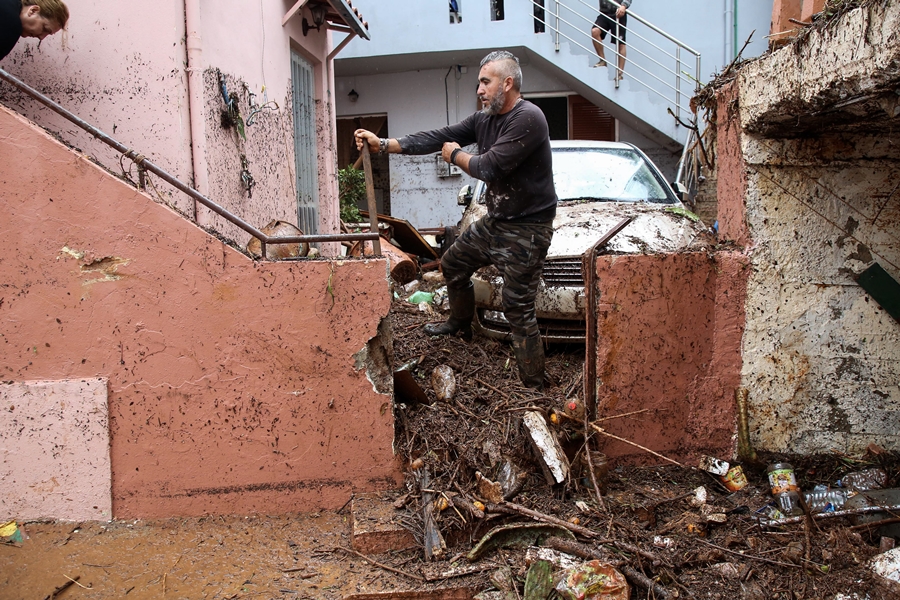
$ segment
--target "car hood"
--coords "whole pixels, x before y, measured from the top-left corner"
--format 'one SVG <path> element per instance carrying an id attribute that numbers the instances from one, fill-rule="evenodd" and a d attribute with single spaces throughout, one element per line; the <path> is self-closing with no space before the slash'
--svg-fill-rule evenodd
<path id="1" fill-rule="evenodd" d="M 547 258 L 579 257 L 624 218 L 634 217 L 632 221 L 607 244 L 604 254 L 646 254 L 685 251 L 715 244 L 706 226 L 700 221 L 694 221 L 670 209 L 675 208 L 684 210 L 680 204 L 673 205 L 603 202 L 563 203 L 558 206 L 554 224 L 554 234 Z M 461 223 L 461 228 L 467 227 L 476 219 L 486 214 L 486 206 L 474 205 L 467 210 Z"/>

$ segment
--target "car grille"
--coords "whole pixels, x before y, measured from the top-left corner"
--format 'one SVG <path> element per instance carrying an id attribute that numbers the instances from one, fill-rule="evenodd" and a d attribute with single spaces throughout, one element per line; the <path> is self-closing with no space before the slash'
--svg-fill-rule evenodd
<path id="1" fill-rule="evenodd" d="M 582 263 L 581 258 L 562 258 L 558 259 L 549 259 L 545 261 L 542 274 L 545 284 L 549 286 L 568 286 L 572 287 L 579 286 L 584 287 L 584 281 L 582 275 Z"/>
<path id="2" fill-rule="evenodd" d="M 586 324 L 585 320 L 543 319 L 539 319 L 538 324 L 541 334 L 545 341 L 553 343 L 583 343 L 585 339 Z M 508 323 L 501 313 L 478 308 L 476 325 L 482 333 L 495 339 L 510 339 L 511 333 Z"/>

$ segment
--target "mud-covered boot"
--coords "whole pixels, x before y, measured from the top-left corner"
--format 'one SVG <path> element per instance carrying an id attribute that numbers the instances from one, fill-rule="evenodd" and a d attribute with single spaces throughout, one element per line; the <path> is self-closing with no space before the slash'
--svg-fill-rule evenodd
<path id="1" fill-rule="evenodd" d="M 475 307 L 474 288 L 471 281 L 468 287 L 458 291 L 448 287 L 448 299 L 450 307 L 450 317 L 446 322 L 437 324 L 425 324 L 424 329 L 425 333 L 432 336 L 441 335 L 452 335 L 457 334 L 465 340 L 471 340 L 473 335 L 472 328 L 472 321 L 474 317 Z"/>
<path id="2" fill-rule="evenodd" d="M 545 366 L 545 359 L 543 345 L 540 335 L 524 337 L 514 336 L 512 342 L 520 379 L 525 386 L 530 388 L 541 389 L 543 385 Z"/>

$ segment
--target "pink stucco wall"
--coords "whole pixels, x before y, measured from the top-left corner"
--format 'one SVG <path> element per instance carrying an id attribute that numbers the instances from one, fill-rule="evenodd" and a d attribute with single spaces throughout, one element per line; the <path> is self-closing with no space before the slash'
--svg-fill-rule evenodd
<path id="1" fill-rule="evenodd" d="M 601 256 L 597 263 L 599 282 L 598 351 L 599 417 L 644 410 L 648 411 L 631 417 L 606 421 L 603 426 L 611 433 L 678 460 L 691 460 L 701 453 L 731 457 L 735 419 L 734 390 L 740 385 L 741 353 L 747 273 L 745 257 L 739 253 L 721 252 L 713 254 L 699 253 L 629 256 Z M 661 460 L 625 443 L 602 437 L 597 438 L 606 454 L 623 459 L 656 462 Z"/>
<path id="2" fill-rule="evenodd" d="M 131 3 L 114 0 L 71 0 L 67 31 L 42 41 L 23 39 L 0 66 L 163 168 L 258 228 L 275 219 L 297 222 L 290 56 L 293 47 L 314 66 L 316 137 L 321 232 L 338 232 L 338 194 L 335 171 L 333 77 L 326 65 L 329 52 L 344 36 L 324 30 L 302 34 L 301 21 L 309 12 L 304 9 L 283 27 L 281 19 L 294 2 L 265 0 L 249 5 L 238 0 L 200 0 L 196 35 L 201 104 L 198 110 L 191 110 L 187 66 L 185 2 Z M 119 155 L 87 134 L 5 84 L 0 84 L 0 100 L 94 157 L 111 170 L 120 171 Z M 273 101 L 279 108 L 262 112 L 246 130 L 246 140 L 220 124 L 224 105 L 215 78 L 216 69 L 228 77 L 231 91 L 239 93 L 241 113 L 245 119 L 250 115 L 249 92 L 256 94 L 255 102 Z M 197 220 L 243 245 L 250 237 L 201 206 Z M 158 192 L 187 215 L 194 213 L 194 200 L 162 188 Z M 249 195 L 242 184 L 242 154 L 257 185 Z M 324 249 L 334 251 L 338 246 L 326 243 Z M 201 145 L 198 152 L 192 151 L 192 143 Z M 200 124 L 192 132 L 192 121 Z"/>
<path id="3" fill-rule="evenodd" d="M 257 263 L 194 226 L 173 211 L 128 186 L 0 106 L 0 211 L 4 216 L 4 235 L 0 241 L 0 322 L 0 379 L 10 381 L 108 377 L 113 509 L 115 518 L 259 512 L 294 512 L 341 506 L 353 492 L 396 486 L 400 473 L 392 451 L 393 427 L 390 391 L 383 382 L 388 364 L 378 342 L 389 344 L 380 328 L 390 306 L 385 260 Z"/>

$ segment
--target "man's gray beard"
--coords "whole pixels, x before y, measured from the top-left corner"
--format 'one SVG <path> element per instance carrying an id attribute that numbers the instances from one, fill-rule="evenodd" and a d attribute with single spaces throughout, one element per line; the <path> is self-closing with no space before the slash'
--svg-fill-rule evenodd
<path id="1" fill-rule="evenodd" d="M 499 91 L 490 101 L 489 105 L 482 109 L 482 113 L 486 115 L 491 116 L 499 114 L 505 102 L 505 92 Z"/>

